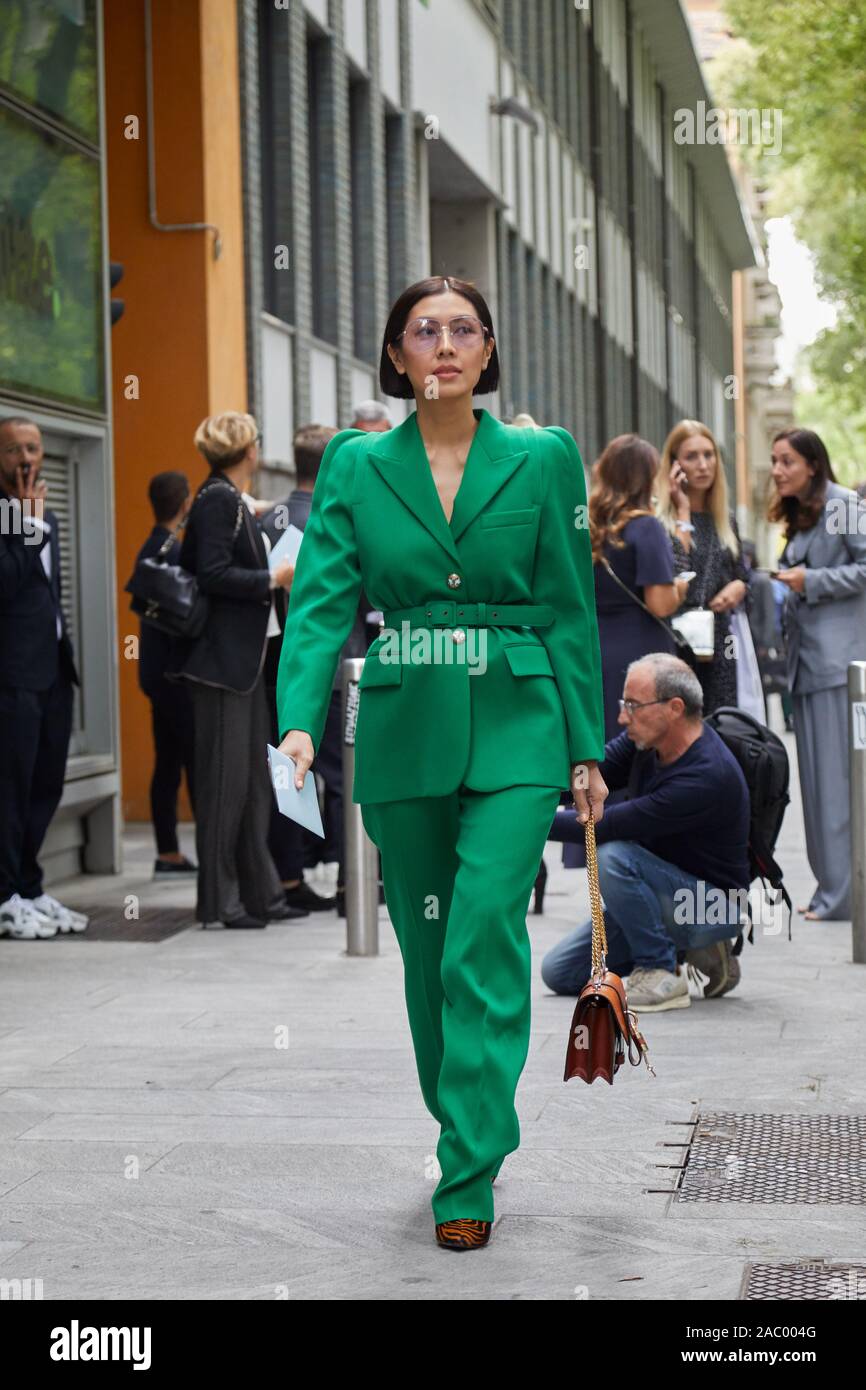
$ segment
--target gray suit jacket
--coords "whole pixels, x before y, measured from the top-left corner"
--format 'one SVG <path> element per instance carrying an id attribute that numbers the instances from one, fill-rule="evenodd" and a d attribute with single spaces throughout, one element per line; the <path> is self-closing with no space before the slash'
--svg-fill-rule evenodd
<path id="1" fill-rule="evenodd" d="M 805 594 L 787 592 L 784 619 L 788 648 L 788 677 L 792 693 L 803 694 L 847 684 L 847 666 L 853 660 L 866 660 L 866 505 L 850 489 L 828 482 L 825 506 L 813 529 L 795 534 L 786 546 L 779 568 L 806 567 Z"/>

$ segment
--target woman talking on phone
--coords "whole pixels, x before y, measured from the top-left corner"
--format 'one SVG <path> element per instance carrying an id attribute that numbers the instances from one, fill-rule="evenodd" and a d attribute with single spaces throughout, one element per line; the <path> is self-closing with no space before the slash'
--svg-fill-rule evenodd
<path id="1" fill-rule="evenodd" d="M 529 1049 L 530 953 L 525 912 L 560 792 L 572 789 L 579 819 L 601 818 L 607 790 L 597 768 L 604 746 L 599 649 L 583 467 L 572 437 L 561 427 L 520 430 L 502 425 L 485 409 L 473 410 L 472 396 L 497 389 L 499 366 L 489 306 L 473 283 L 437 275 L 410 286 L 395 302 L 385 328 L 379 369 L 383 393 L 414 400 L 416 408 L 397 429 L 379 435 L 344 429 L 327 445 L 291 592 L 278 681 L 281 751 L 295 761 L 300 786 L 321 737 L 338 652 L 349 631 L 361 587 L 384 616 L 384 630 L 368 651 L 359 690 L 353 798 L 381 855 L 386 902 L 402 953 L 409 1020 L 423 1100 L 441 1127 L 437 1155 L 442 1175 L 432 1199 L 436 1240 L 451 1250 L 477 1249 L 488 1241 L 494 1216 L 492 1183 L 505 1156 L 520 1144 L 514 1094 Z"/>
<path id="2" fill-rule="evenodd" d="M 713 655 L 710 661 L 699 661 L 695 670 L 703 690 L 703 714 L 708 715 L 721 706 L 737 706 L 736 654 L 730 641 L 730 614 L 746 599 L 749 578 L 741 557 L 740 540 L 734 516 L 729 509 L 727 484 L 717 443 L 708 427 L 697 421 L 683 420 L 674 427 L 664 444 L 657 488 L 659 517 L 671 536 L 677 571 L 694 571 L 682 611 L 698 608 L 708 610 L 707 622 Z"/>

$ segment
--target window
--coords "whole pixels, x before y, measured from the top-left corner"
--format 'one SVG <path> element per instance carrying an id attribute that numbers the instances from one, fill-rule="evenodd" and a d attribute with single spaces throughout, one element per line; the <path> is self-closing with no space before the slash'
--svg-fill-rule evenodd
<path id="1" fill-rule="evenodd" d="M 372 162 L 369 81 L 359 78 L 350 83 L 349 92 L 351 209 L 352 221 L 352 279 L 354 303 L 353 326 L 355 356 L 364 361 L 375 361 L 375 299 Z"/>
<path id="2" fill-rule="evenodd" d="M 334 298 L 326 294 L 327 249 L 333 238 L 333 225 L 326 199 L 326 172 L 324 161 L 329 155 L 324 135 L 324 66 L 328 56 L 328 40 L 309 38 L 307 46 L 307 78 L 309 149 L 310 228 L 310 255 L 313 333 L 326 341 L 337 341 L 333 310 Z"/>
<path id="3" fill-rule="evenodd" d="M 388 301 L 392 304 L 409 281 L 406 265 L 406 251 L 403 227 L 403 206 L 406 194 L 404 135 L 404 116 L 388 114 L 385 118 L 386 208 Z"/>
<path id="4" fill-rule="evenodd" d="M 99 140 L 95 7 L 95 0 L 4 0 L 0 28 L 0 85 L 30 106 L 50 116 L 95 146 Z"/>
<path id="5" fill-rule="evenodd" d="M 292 190 L 292 155 L 293 149 L 291 105 L 285 94 L 285 76 L 289 67 L 289 20 L 285 10 L 276 10 L 270 0 L 259 0 L 259 48 L 260 154 L 261 176 L 263 308 L 287 324 L 295 321 L 294 288 L 294 242 L 291 198 Z"/>
<path id="6" fill-rule="evenodd" d="M 105 407 L 101 210 L 99 161 L 0 105 L 0 273 L 0 383 L 13 390 L 101 412 Z"/>

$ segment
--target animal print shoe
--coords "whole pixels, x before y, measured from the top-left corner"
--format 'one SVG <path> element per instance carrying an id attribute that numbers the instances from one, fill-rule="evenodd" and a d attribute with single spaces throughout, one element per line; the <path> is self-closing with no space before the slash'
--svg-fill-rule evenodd
<path id="1" fill-rule="evenodd" d="M 449 1249 L 464 1250 L 479 1248 L 487 1244 L 492 1228 L 492 1222 L 475 1219 L 459 1219 L 436 1224 L 436 1242 Z"/>

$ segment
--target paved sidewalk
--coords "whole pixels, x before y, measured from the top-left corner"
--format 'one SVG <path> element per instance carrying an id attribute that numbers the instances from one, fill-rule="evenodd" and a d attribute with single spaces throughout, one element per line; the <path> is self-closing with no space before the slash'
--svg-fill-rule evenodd
<path id="1" fill-rule="evenodd" d="M 399 949 L 383 909 L 378 958 L 347 958 L 344 924 L 329 913 L 251 933 L 188 930 L 158 944 L 69 939 L 0 945 L 0 1278 L 42 1278 L 45 1297 L 193 1299 L 715 1299 L 737 1297 L 745 1263 L 819 1256 L 850 1261 L 866 1258 L 864 1207 L 679 1203 L 644 1189 L 671 1187 L 671 1173 L 653 1165 L 680 1160 L 663 1142 L 681 1138 L 696 1101 L 707 1110 L 865 1113 L 861 1023 L 866 1009 L 866 967 L 851 965 L 850 926 L 794 919 L 793 936 L 760 934 L 743 949 L 743 984 L 729 997 L 642 1019 L 658 1077 L 627 1067 L 612 1087 L 561 1081 L 573 1001 L 547 992 L 536 969 L 546 949 L 588 911 L 584 874 L 561 869 L 559 848 L 551 845 L 545 916 L 528 918 L 535 962 L 531 1051 L 518 1091 L 522 1146 L 506 1159 L 495 1189 L 497 1222 L 488 1248 L 459 1256 L 435 1246 L 430 1201 L 437 1128 L 421 1102 L 406 1020 Z M 152 886 L 149 832 L 133 829 L 127 872 L 119 879 L 80 879 L 54 889 L 69 904 L 122 903 L 126 893 L 171 905 L 193 903 L 193 886 Z M 788 812 L 779 851 L 795 906 L 811 891 L 797 803 Z"/>

